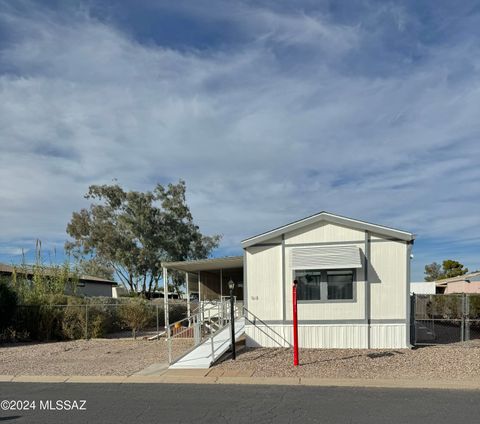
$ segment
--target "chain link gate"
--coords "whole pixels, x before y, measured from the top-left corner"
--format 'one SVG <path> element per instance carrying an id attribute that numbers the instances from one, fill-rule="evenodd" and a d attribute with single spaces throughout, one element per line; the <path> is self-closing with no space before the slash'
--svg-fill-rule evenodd
<path id="1" fill-rule="evenodd" d="M 441 294 L 431 295 L 425 295 L 415 294 L 411 296 L 411 343 L 414 345 L 440 345 L 456 343 L 467 346 L 480 346 L 480 294 L 467 294 L 453 294 L 445 295 Z"/>

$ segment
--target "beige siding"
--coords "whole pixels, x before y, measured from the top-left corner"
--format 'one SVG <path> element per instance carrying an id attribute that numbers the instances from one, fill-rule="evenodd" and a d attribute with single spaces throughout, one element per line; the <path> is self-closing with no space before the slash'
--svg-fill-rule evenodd
<path id="1" fill-rule="evenodd" d="M 406 243 L 390 241 L 371 243 L 371 256 L 369 272 L 369 278 L 371 297 L 371 319 L 406 319 L 407 303 L 407 248 Z"/>
<path id="2" fill-rule="evenodd" d="M 338 225 L 321 222 L 290 232 L 285 235 L 285 244 L 312 243 L 339 242 L 344 241 L 359 241 L 364 240 L 365 236 L 363 231 L 353 229 Z"/>
<path id="3" fill-rule="evenodd" d="M 298 306 L 298 316 L 299 320 L 334 320 L 357 319 L 365 319 L 365 285 L 364 268 L 356 269 L 356 280 L 355 284 L 356 294 L 356 300 L 351 302 L 327 303 L 300 303 Z M 294 272 L 290 267 L 290 260 L 291 248 L 286 248 L 286 266 L 285 270 L 286 294 L 286 320 L 292 320 L 292 285 L 294 277 Z M 363 256 L 364 245 L 358 243 L 357 247 L 361 248 Z"/>
<path id="4" fill-rule="evenodd" d="M 248 304 L 249 311 L 258 317 L 263 320 L 275 320 L 282 319 L 282 277 L 281 273 L 282 267 L 281 246 L 271 246 L 267 247 L 253 247 L 246 249 L 247 260 Z"/>

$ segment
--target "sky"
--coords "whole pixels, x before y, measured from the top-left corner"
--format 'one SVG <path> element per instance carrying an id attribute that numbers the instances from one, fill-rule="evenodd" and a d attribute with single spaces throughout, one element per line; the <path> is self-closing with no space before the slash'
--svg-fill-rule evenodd
<path id="1" fill-rule="evenodd" d="M 20 262 L 22 250 L 31 257 L 36 239 L 41 239 L 45 254 L 61 256 L 71 213 L 89 205 L 83 196 L 90 185 L 117 182 L 128 190 L 151 190 L 157 184 L 186 180 L 188 204 L 203 233 L 224 235 L 216 256 L 241 254 L 240 240 L 323 210 L 416 233 L 411 280 L 422 281 L 424 264 L 449 258 L 461 261 L 473 271 L 480 268 L 480 4 L 476 1 L 356 1 L 138 0 L 134 1 L 0 0 L 0 262 Z"/>

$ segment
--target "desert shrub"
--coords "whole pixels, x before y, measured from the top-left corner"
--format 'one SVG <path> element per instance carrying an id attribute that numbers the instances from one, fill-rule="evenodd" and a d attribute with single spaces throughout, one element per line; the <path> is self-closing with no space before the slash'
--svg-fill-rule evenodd
<path id="1" fill-rule="evenodd" d="M 31 339 L 38 340 L 60 340 L 64 339 L 63 330 L 63 323 L 65 312 L 65 304 L 68 304 L 69 296 L 58 293 L 44 294 L 38 304 L 32 304 L 22 305 L 19 311 L 20 315 L 17 321 L 17 331 L 27 331 Z"/>
<path id="2" fill-rule="evenodd" d="M 100 298 L 91 299 L 87 298 L 71 297 L 65 310 L 62 325 L 63 337 L 69 339 L 77 339 L 86 337 L 91 338 L 103 337 L 110 332 L 118 330 L 120 326 L 116 325 L 116 317 L 115 307 L 108 304 L 113 303 L 111 298 Z"/>
<path id="3" fill-rule="evenodd" d="M 177 302 L 173 303 L 169 303 L 169 319 L 170 323 L 176 322 L 181 320 L 187 316 L 187 307 L 186 302 Z M 164 321 L 163 312 L 163 304 L 162 307 L 162 322 Z"/>
<path id="4" fill-rule="evenodd" d="M 1 279 L 0 282 L 0 332 L 6 329 L 13 323 L 17 302 L 17 296 L 14 290 L 9 282 L 5 279 Z"/>
<path id="5" fill-rule="evenodd" d="M 450 294 L 446 295 L 434 295 L 430 296 L 430 300 L 427 304 L 427 311 L 428 317 L 432 318 L 449 319 L 457 319 L 461 318 L 462 310 L 462 296 L 455 294 Z"/>
<path id="6" fill-rule="evenodd" d="M 89 337 L 104 337 L 106 334 L 121 330 L 121 323 L 118 317 L 118 300 L 106 297 L 96 297 L 87 299 L 88 305 L 88 331 Z"/>
<path id="7" fill-rule="evenodd" d="M 480 294 L 473 294 L 469 295 L 469 317 L 472 319 L 480 319 Z"/>
<path id="8" fill-rule="evenodd" d="M 16 327 L 10 326 L 1 331 L 0 332 L 0 343 L 13 342 L 18 342 L 29 341 L 30 339 L 28 332 L 24 331 L 17 331 Z"/>
<path id="9" fill-rule="evenodd" d="M 85 336 L 86 317 L 85 304 L 82 298 L 71 297 L 68 300 L 67 306 L 65 307 L 64 314 L 62 322 L 62 333 L 64 338 L 69 339 L 77 339 L 84 338 Z"/>
<path id="10" fill-rule="evenodd" d="M 187 317 L 187 305 L 185 301 L 181 301 L 175 300 L 174 301 L 170 300 L 169 303 L 169 322 L 172 323 L 179 321 Z M 151 306 L 156 318 L 156 310 L 158 306 L 159 325 L 163 327 L 165 325 L 164 304 L 162 299 L 160 302 L 152 302 Z M 156 320 L 154 324 L 156 325 Z"/>
<path id="11" fill-rule="evenodd" d="M 39 307 L 38 336 L 37 336 L 39 340 L 62 340 L 63 338 L 62 324 L 64 313 L 64 307 L 53 304 L 44 304 Z"/>
<path id="12" fill-rule="evenodd" d="M 17 307 L 14 324 L 16 332 L 19 333 L 28 334 L 30 340 L 60 340 L 63 338 L 62 327 L 63 314 L 64 314 L 63 308 L 55 305 L 43 304 L 45 305 L 20 305 Z"/>
<path id="13" fill-rule="evenodd" d="M 123 302 L 119 305 L 118 312 L 120 321 L 128 328 L 132 331 L 132 337 L 136 339 L 137 332 L 142 330 L 150 323 L 156 319 L 155 311 L 151 304 L 140 298 L 136 298 Z"/>

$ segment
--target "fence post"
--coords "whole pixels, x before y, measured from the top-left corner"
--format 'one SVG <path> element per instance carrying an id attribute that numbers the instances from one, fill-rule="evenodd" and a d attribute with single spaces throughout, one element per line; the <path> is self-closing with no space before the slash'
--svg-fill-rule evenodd
<path id="1" fill-rule="evenodd" d="M 414 293 L 412 296 L 411 294 L 410 315 L 410 342 L 414 347 L 416 344 L 416 320 L 415 322 L 416 314 L 416 296 Z"/>
<path id="2" fill-rule="evenodd" d="M 470 295 L 464 293 L 465 297 L 465 309 L 464 313 L 465 319 L 464 318 L 465 334 L 465 341 L 469 341 L 470 339 Z"/>
<path id="3" fill-rule="evenodd" d="M 85 304 L 85 339 L 88 340 L 88 304 Z"/>
<path id="4" fill-rule="evenodd" d="M 462 293 L 461 298 L 461 330 L 460 341 L 463 342 L 465 341 L 465 293 Z"/>

